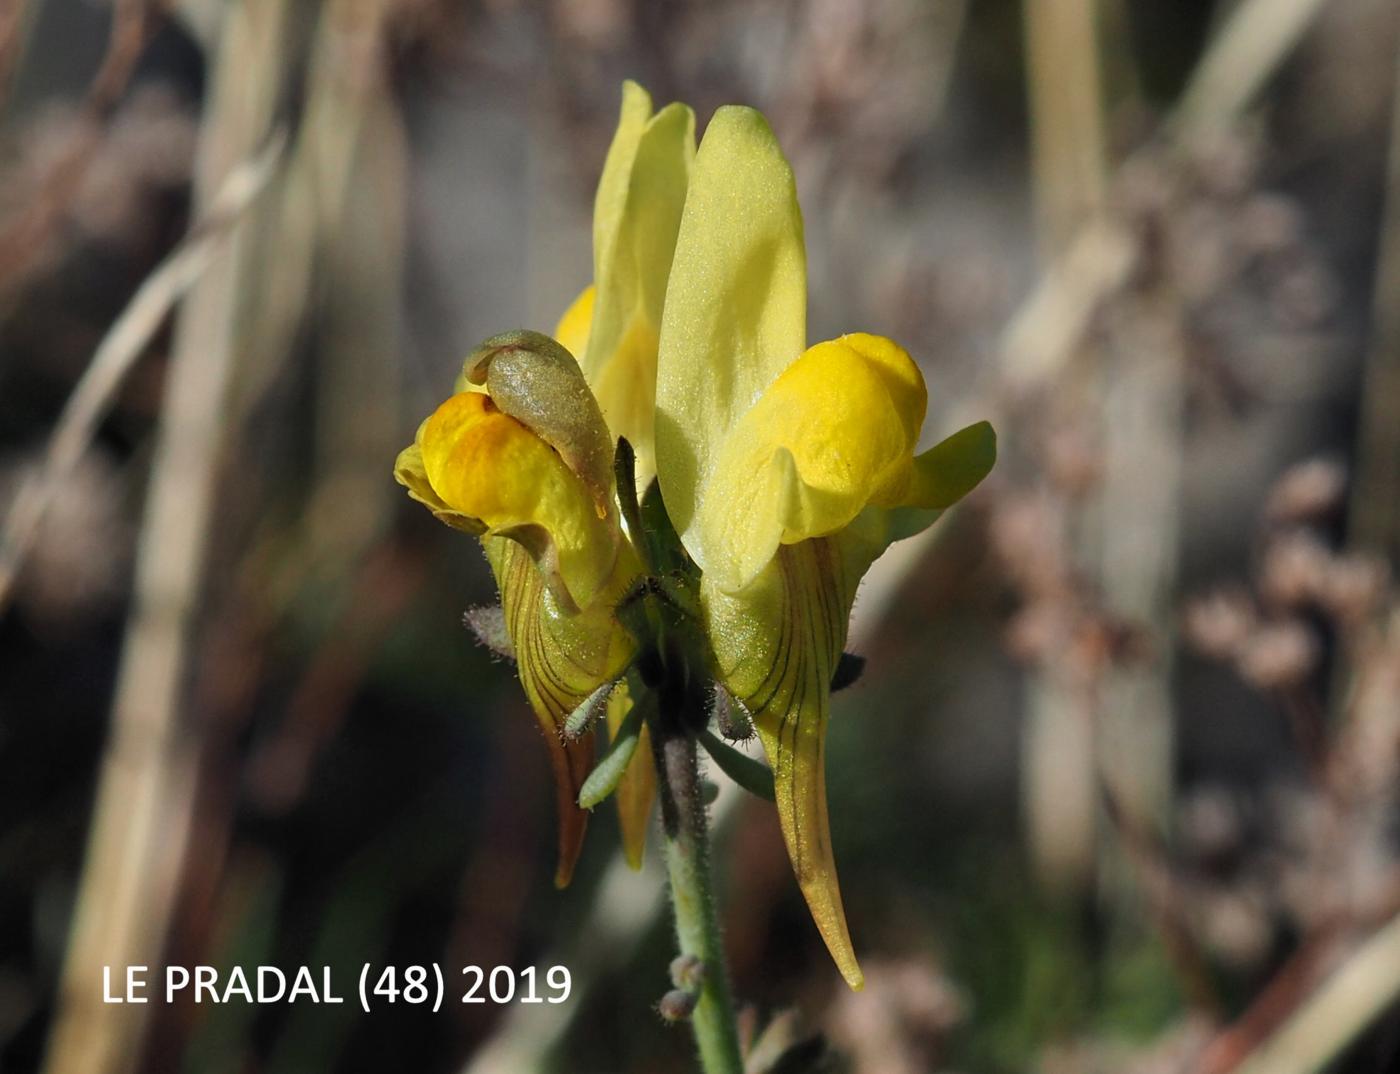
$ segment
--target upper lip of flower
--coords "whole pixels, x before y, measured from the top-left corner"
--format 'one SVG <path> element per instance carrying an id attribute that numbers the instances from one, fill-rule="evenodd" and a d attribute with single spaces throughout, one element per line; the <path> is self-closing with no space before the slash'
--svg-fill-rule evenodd
<path id="1" fill-rule="evenodd" d="M 527 548 L 565 610 L 589 607 L 613 574 L 623 545 L 613 491 L 613 440 L 575 359 L 557 341 L 536 332 L 518 331 L 491 338 L 465 360 L 460 390 L 443 403 L 419 428 L 414 444 L 400 454 L 395 474 L 414 496 L 447 521 L 482 536 L 507 536 Z"/>
<path id="2" fill-rule="evenodd" d="M 713 584 L 734 593 L 751 584 L 783 545 L 839 533 L 868 508 L 934 511 L 948 505 L 967 489 L 949 488 L 941 473 L 946 457 L 914 454 L 928 401 L 922 375 L 906 351 L 883 337 L 857 333 L 808 347 L 806 340 L 806 281 L 803 227 L 791 170 L 763 116 L 752 109 L 730 105 L 715 113 L 697 155 L 669 280 L 659 344 L 655 425 L 658 477 L 673 521 L 689 553 Z M 991 451 L 990 427 L 984 427 L 983 455 Z"/>
<path id="3" fill-rule="evenodd" d="M 573 349 L 614 436 L 627 438 L 636 453 L 639 486 L 645 487 L 654 473 L 653 418 L 657 368 L 657 347 L 668 280 L 695 155 L 695 118 L 691 108 L 675 102 L 653 113 L 651 98 L 637 83 L 625 83 L 619 124 L 605 163 L 594 204 L 594 295 L 588 332 L 567 345 Z"/>

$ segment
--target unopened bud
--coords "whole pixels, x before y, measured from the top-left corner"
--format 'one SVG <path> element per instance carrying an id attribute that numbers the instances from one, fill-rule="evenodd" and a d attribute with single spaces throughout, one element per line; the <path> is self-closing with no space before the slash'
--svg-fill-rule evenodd
<path id="1" fill-rule="evenodd" d="M 1328 572 L 1321 602 L 1338 621 L 1351 625 L 1361 622 L 1384 601 L 1389 584 L 1389 570 L 1384 560 L 1370 554 L 1355 553 L 1338 557 Z"/>
<path id="2" fill-rule="evenodd" d="M 1332 561 L 1332 553 L 1316 538 L 1304 530 L 1281 536 L 1270 544 L 1265 553 L 1259 586 L 1261 594 L 1275 604 L 1290 608 L 1299 607 L 1317 599 L 1323 590 L 1327 573 Z"/>
<path id="3" fill-rule="evenodd" d="M 1319 656 L 1318 644 L 1309 630 L 1301 622 L 1289 621 L 1268 626 L 1255 633 L 1239 655 L 1239 670 L 1245 679 L 1260 689 L 1282 689 L 1298 685 L 1315 669 Z"/>
<path id="4" fill-rule="evenodd" d="M 676 989 L 665 993 L 658 1002 L 656 1010 L 663 1020 L 669 1023 L 675 1023 L 688 1020 L 693 1013 L 698 1002 L 698 994 Z"/>
<path id="5" fill-rule="evenodd" d="M 517 657 L 506 624 L 503 608 L 499 605 L 469 608 L 463 615 L 464 625 L 471 631 L 479 643 L 498 656 L 513 661 Z"/>
<path id="6" fill-rule="evenodd" d="M 1315 521 L 1332 513 L 1343 504 L 1347 486 L 1347 473 L 1345 468 L 1333 459 L 1314 458 L 1292 466 L 1276 481 L 1269 494 L 1265 509 L 1265 516 L 1273 525 L 1290 525 Z"/>
<path id="7" fill-rule="evenodd" d="M 1255 627 L 1255 611 L 1247 596 L 1242 592 L 1221 590 L 1193 600 L 1187 607 L 1184 618 L 1185 635 L 1192 645 L 1205 656 L 1221 660 L 1234 658 L 1248 640 Z"/>
<path id="8" fill-rule="evenodd" d="M 714 685 L 712 712 L 721 735 L 730 741 L 745 741 L 752 738 L 755 732 L 747 710 L 741 701 L 730 693 L 726 687 L 716 681 Z"/>
<path id="9" fill-rule="evenodd" d="M 682 954 L 671 961 L 669 969 L 672 982 L 678 990 L 698 993 L 703 985 L 706 973 L 705 963 L 695 954 Z"/>

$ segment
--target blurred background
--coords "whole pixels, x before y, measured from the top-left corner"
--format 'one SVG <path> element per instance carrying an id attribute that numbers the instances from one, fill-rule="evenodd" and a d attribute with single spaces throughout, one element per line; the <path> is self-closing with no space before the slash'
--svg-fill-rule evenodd
<path id="1" fill-rule="evenodd" d="M 867 991 L 844 990 L 793 883 L 772 808 L 725 787 L 715 807 L 723 912 L 736 989 L 755 1027 L 777 1017 L 827 1041 L 826 1070 L 872 1073 L 1391 1071 L 1400 1055 L 1400 607 L 1389 577 L 1400 548 L 1400 8 L 1391 0 L 714 0 L 6 0 L 0 15 L 0 1062 L 4 1072 L 678 1072 L 690 1069 L 691 1042 L 654 1015 L 672 949 L 657 862 L 636 876 L 620 864 L 613 814 L 598 810 L 573 888 L 553 890 L 554 818 L 546 755 L 515 679 L 461 628 L 463 609 L 495 600 L 475 542 L 437 524 L 391 481 L 392 462 L 480 338 L 515 326 L 547 329 L 591 275 L 591 199 L 627 76 L 707 117 L 722 102 L 761 107 L 793 162 L 806 216 L 813 340 L 856 329 L 893 335 L 920 359 L 930 388 L 930 440 L 983 417 L 998 425 L 1003 456 L 991 480 L 924 538 L 896 547 L 868 578 L 851 635 L 868 671 L 835 705 L 828 759 L 834 840 Z M 102 965 L 331 965 L 348 992 L 361 963 L 570 967 L 573 997 L 558 1007 L 271 1006 L 101 1005 Z"/>

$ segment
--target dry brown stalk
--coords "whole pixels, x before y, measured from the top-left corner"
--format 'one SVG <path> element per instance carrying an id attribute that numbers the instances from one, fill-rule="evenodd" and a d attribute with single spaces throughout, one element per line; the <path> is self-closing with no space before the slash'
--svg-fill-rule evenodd
<path id="1" fill-rule="evenodd" d="M 1351 539 L 1360 547 L 1384 551 L 1392 556 L 1400 555 L 1400 418 L 1400 68 L 1398 64 L 1392 114 L 1387 182 L 1374 289 L 1372 340 L 1365 367 L 1359 440 L 1357 454 L 1359 470 L 1350 506 Z"/>
<path id="2" fill-rule="evenodd" d="M 149 34 L 154 9 L 151 0 L 114 0 L 111 28 L 107 50 L 84 99 L 79 122 L 67 147 L 59 154 L 23 211 L 0 231 L 0 289 L 11 287 L 42 249 L 46 239 L 73 200 L 100 141 L 105 124 L 127 86 Z"/>
<path id="3" fill-rule="evenodd" d="M 102 1003 L 102 966 L 157 965 L 172 909 L 192 813 L 198 752 L 194 723 L 184 711 L 188 671 L 214 510 L 218 462 L 227 431 L 225 400 L 234 364 L 234 339 L 244 278 L 252 269 L 243 256 L 244 220 L 235 226 L 225 255 L 211 262 L 181 308 L 140 544 L 134 595 L 81 886 L 59 993 L 59 1004 L 46 1062 L 50 1074 L 115 1074 L 135 1068 L 149 1007 Z M 283 76 L 287 3 L 257 0 L 230 8 L 220 46 L 211 103 L 201 134 L 195 189 L 197 211 L 205 211 L 225 178 L 269 137 Z"/>
<path id="4" fill-rule="evenodd" d="M 1235 1074 L 1311 1074 L 1326 1067 L 1390 1005 L 1400 991 L 1400 917 L 1396 917 L 1365 940 L 1294 1012 L 1235 1069 Z"/>
<path id="5" fill-rule="evenodd" d="M 281 155 L 284 137 L 275 136 L 259 154 L 235 168 L 212 201 L 208 213 L 146 279 L 108 331 L 66 403 L 49 440 L 41 470 L 22 486 L 9 509 L 0 538 L 0 611 L 7 605 L 23 562 L 39 530 L 47 506 L 81 460 L 125 380 L 174 307 L 221 252 L 232 229 L 265 186 Z"/>
<path id="6" fill-rule="evenodd" d="M 29 15 L 29 0 L 9 0 L 0 7 L 0 106 L 4 103 L 22 52 L 26 26 Z"/>

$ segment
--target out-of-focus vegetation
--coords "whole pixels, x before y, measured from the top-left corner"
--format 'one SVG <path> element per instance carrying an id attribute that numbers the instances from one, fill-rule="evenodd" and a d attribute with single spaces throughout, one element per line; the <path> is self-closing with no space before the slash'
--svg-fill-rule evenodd
<path id="1" fill-rule="evenodd" d="M 625 76 L 698 109 L 747 102 L 767 113 L 794 165 L 807 215 L 814 339 L 854 326 L 896 337 L 923 363 L 933 438 L 991 412 L 1002 435 L 995 478 L 923 540 L 895 548 L 868 581 L 853 632 L 868 671 L 837 703 L 828 749 L 833 832 L 867 991 L 845 992 L 803 910 L 772 812 L 725 792 L 716 805 L 724 914 L 737 991 L 757 1025 L 789 1007 L 829 1040 L 832 1069 L 868 1074 L 1139 1071 L 1390 1070 L 1399 1054 L 1400 605 L 1390 579 L 1400 548 L 1400 10 L 1388 0 L 663 1 L 15 0 L 0 11 L 0 1069 L 7 1071 L 685 1071 L 689 1042 L 648 1012 L 666 986 L 670 944 L 655 871 L 627 874 L 608 810 L 599 811 L 573 888 L 556 893 L 546 756 L 513 678 L 459 627 L 462 609 L 493 599 L 477 547 L 407 504 L 389 474 L 394 457 L 481 337 L 516 326 L 547 329 L 590 275 L 589 206 Z M 348 983 L 364 962 L 571 966 L 576 992 L 560 1008 L 283 1006 L 101 1005 L 102 964 L 329 965 Z"/>

